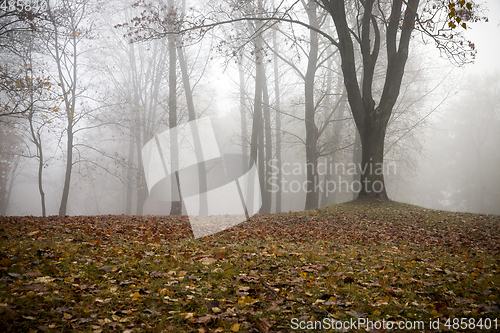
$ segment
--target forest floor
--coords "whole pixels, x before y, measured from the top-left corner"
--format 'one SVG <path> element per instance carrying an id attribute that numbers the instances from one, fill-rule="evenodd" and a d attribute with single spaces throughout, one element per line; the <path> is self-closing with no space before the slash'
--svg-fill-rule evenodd
<path id="1" fill-rule="evenodd" d="M 499 299 L 500 295 L 500 216 L 439 211 L 393 202 L 382 204 L 351 202 L 312 211 L 255 216 L 249 221 L 214 235 L 194 240 L 186 217 L 139 216 L 9 217 L 0 217 L 0 332 L 255 332 L 328 331 L 400 331 L 402 327 L 413 328 L 407 331 L 494 331 L 500 329 Z"/>

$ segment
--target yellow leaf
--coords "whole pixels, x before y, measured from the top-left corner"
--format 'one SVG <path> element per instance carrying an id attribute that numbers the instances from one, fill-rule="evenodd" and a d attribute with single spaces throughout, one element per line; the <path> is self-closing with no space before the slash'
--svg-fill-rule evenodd
<path id="1" fill-rule="evenodd" d="M 134 292 L 133 296 L 131 296 L 135 299 L 140 298 L 140 296 L 141 296 L 139 292 Z"/>
<path id="2" fill-rule="evenodd" d="M 64 319 L 67 319 L 68 320 L 72 318 L 72 315 L 68 313 L 64 313 L 63 315 Z"/>
<path id="3" fill-rule="evenodd" d="M 375 310 L 375 312 L 374 310 L 372 314 L 375 316 L 378 316 L 382 313 L 378 310 Z"/>
<path id="4" fill-rule="evenodd" d="M 435 310 L 432 310 L 430 314 L 435 317 L 438 316 L 438 312 L 434 309 Z"/>
<path id="5" fill-rule="evenodd" d="M 238 323 L 236 323 L 231 326 L 231 331 L 234 332 L 238 332 L 240 328 L 240 324 Z"/>
<path id="6" fill-rule="evenodd" d="M 245 306 L 251 304 L 253 304 L 259 301 L 258 299 L 255 299 L 249 296 L 243 296 L 238 300 L 238 304 Z"/>

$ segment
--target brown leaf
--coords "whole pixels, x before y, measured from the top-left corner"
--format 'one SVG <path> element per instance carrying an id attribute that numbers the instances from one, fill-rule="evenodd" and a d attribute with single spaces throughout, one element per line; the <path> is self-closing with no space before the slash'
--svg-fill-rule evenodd
<path id="1" fill-rule="evenodd" d="M 100 267 L 98 270 L 102 271 L 106 273 L 110 273 L 112 271 L 112 267 L 107 265 Z"/>
<path id="2" fill-rule="evenodd" d="M 217 318 L 215 316 L 208 314 L 206 315 L 205 315 L 196 319 L 194 322 L 200 324 L 207 325 L 213 318 Z"/>
<path id="3" fill-rule="evenodd" d="M 39 277 L 43 276 L 40 271 L 36 270 L 34 271 L 30 271 L 24 274 L 25 277 L 32 278 Z"/>
<path id="4" fill-rule="evenodd" d="M 258 332 L 267 333 L 268 333 L 272 325 L 272 324 L 268 322 L 265 318 L 261 318 L 255 323 L 255 327 L 260 331 Z"/>
<path id="5" fill-rule="evenodd" d="M 0 266 L 5 267 L 10 267 L 8 266 L 12 265 L 13 261 L 9 258 L 3 258 L 1 259 L 0 260 Z"/>
<path id="6" fill-rule="evenodd" d="M 226 252 L 222 251 L 221 251 L 217 253 L 215 257 L 217 259 L 222 259 L 226 258 Z"/>

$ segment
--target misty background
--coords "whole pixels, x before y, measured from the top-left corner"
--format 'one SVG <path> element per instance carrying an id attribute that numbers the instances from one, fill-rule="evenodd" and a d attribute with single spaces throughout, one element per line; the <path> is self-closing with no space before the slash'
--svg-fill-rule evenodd
<path id="1" fill-rule="evenodd" d="M 306 177 L 305 165 L 304 86 L 310 43 L 307 28 L 282 23 L 264 30 L 259 50 L 254 47 L 255 25 L 244 23 L 224 26 L 204 33 L 194 31 L 184 38 L 169 36 L 159 39 L 149 39 L 133 35 L 124 23 L 130 23 L 142 11 L 130 1 L 96 1 L 67 0 L 51 2 L 54 12 L 61 14 L 52 21 L 22 19 L 17 23 L 19 31 L 7 33 L 12 18 L 7 11 L 0 12 L 2 26 L 0 56 L 2 83 L 0 99 L 4 112 L 21 111 L 0 118 L 0 215 L 43 215 L 42 205 L 47 216 L 60 214 L 65 185 L 68 180 L 68 132 L 72 130 L 71 168 L 64 213 L 69 215 L 132 214 L 170 214 L 173 205 L 148 195 L 141 158 L 142 145 L 169 127 L 169 109 L 175 96 L 177 112 L 176 122 L 180 125 L 192 119 L 192 115 L 210 117 L 219 148 L 224 154 L 249 153 L 257 66 L 264 71 L 263 105 L 265 122 L 261 129 L 274 161 L 279 155 L 281 176 L 280 193 L 270 193 L 262 212 L 283 212 L 304 210 L 306 194 L 304 188 L 296 190 L 289 185 L 304 184 Z M 498 38 L 500 31 L 500 2 L 492 0 L 486 2 L 488 21 L 470 25 L 465 33 L 479 51 L 474 64 L 458 67 L 432 44 L 415 33 L 400 94 L 388 125 L 385 147 L 386 182 L 389 199 L 435 209 L 500 214 L 500 74 Z M 321 180 L 353 182 L 357 176 L 349 172 L 349 166 L 359 160 L 359 140 L 346 97 L 338 54 L 326 40 L 320 38 L 314 90 L 316 121 L 321 133 L 317 143 L 319 162 L 333 167 L 334 172 L 319 174 Z M 317 202 L 319 207 L 356 198 L 356 192 L 338 189 L 329 193 L 324 187 Z M 178 2 L 179 9 L 188 13 L 192 7 L 206 13 L 223 10 L 208 2 Z M 325 32 L 333 29 L 332 24 L 318 8 L 319 23 Z M 169 59 L 172 42 L 176 45 L 176 60 Z M 295 17 L 307 21 L 306 12 L 296 11 Z M 254 52 L 261 52 L 260 62 L 255 60 Z"/>

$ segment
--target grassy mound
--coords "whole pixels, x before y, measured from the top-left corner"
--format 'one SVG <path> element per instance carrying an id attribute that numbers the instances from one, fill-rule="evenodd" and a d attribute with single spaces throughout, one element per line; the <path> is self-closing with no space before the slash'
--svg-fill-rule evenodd
<path id="1" fill-rule="evenodd" d="M 115 332 L 287 332 L 315 327 L 320 332 L 349 321 L 351 331 L 365 331 L 383 325 L 414 325 L 416 331 L 448 330 L 453 331 L 494 329 L 500 327 L 498 300 L 500 293 L 499 261 L 500 241 L 500 216 L 439 211 L 395 202 L 382 203 L 356 201 L 311 211 L 256 216 L 249 221 L 215 235 L 193 240 L 187 217 L 136 216 L 29 217 L 0 217 L 0 332 L 68 332 L 72 331 Z"/>

